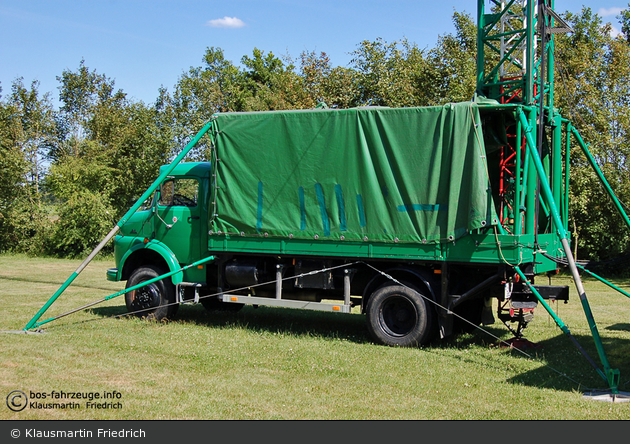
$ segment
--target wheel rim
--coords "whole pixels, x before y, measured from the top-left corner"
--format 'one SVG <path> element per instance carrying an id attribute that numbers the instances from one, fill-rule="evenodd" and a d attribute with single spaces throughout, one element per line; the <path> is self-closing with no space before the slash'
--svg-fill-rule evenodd
<path id="1" fill-rule="evenodd" d="M 158 289 L 155 284 L 150 284 L 135 290 L 134 298 L 132 304 L 134 311 L 145 310 L 151 309 L 156 307 L 160 305 L 160 294 Z"/>
<path id="2" fill-rule="evenodd" d="M 384 302 L 381 309 L 379 318 L 382 327 L 389 335 L 397 337 L 403 337 L 407 335 L 413 330 L 417 323 L 418 313 L 413 303 L 405 297 L 394 295 Z"/>

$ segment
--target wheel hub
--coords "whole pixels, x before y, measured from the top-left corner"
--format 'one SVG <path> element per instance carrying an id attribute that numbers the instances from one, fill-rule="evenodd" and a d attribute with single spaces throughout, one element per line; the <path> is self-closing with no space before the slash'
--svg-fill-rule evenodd
<path id="1" fill-rule="evenodd" d="M 135 291 L 133 306 L 135 310 L 140 310 L 152 308 L 159 306 L 160 302 L 160 296 L 159 292 L 157 288 L 154 284 L 150 284 Z"/>
<path id="2" fill-rule="evenodd" d="M 404 297 L 394 296 L 389 299 L 383 306 L 381 314 L 381 320 L 383 328 L 391 334 L 395 336 L 404 336 L 410 332 L 415 325 L 417 316 L 413 304 Z"/>

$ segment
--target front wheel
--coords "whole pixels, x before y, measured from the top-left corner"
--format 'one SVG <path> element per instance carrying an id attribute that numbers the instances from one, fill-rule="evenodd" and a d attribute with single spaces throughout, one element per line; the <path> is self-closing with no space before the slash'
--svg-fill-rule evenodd
<path id="1" fill-rule="evenodd" d="M 367 307 L 367 324 L 369 332 L 376 341 L 384 345 L 410 347 L 428 344 L 435 334 L 434 310 L 419 292 L 411 288 L 398 285 L 389 285 L 377 289 L 370 297 Z"/>
<path id="2" fill-rule="evenodd" d="M 155 282 L 131 291 L 125 294 L 125 300 L 128 311 L 133 314 L 139 317 L 160 320 L 165 318 L 174 316 L 177 310 L 178 306 L 175 302 L 175 290 L 173 285 L 167 277 L 165 279 Z M 153 266 L 145 266 L 135 270 L 127 281 L 126 288 L 129 288 L 158 277 L 164 273 L 160 268 Z"/>

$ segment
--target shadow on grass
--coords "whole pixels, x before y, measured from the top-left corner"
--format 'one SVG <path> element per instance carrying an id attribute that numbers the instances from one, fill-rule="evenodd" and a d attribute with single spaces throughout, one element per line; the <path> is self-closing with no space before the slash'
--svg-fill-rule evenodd
<path id="1" fill-rule="evenodd" d="M 271 333 L 298 336 L 319 337 L 325 340 L 345 340 L 360 344 L 373 344 L 366 328 L 365 316 L 357 314 L 345 314 L 284 308 L 246 306 L 238 312 L 207 311 L 200 305 L 181 305 L 173 322 L 213 328 L 239 328 L 261 333 Z M 520 374 L 506 380 L 516 386 L 527 386 L 567 391 L 594 389 L 607 389 L 608 385 L 575 346 L 568 336 L 560 332 L 556 336 L 536 343 L 540 348 L 530 348 L 520 351 L 504 347 L 505 353 L 516 359 L 532 359 L 543 364 L 534 370 Z M 437 339 L 422 349 L 427 352 L 438 353 L 444 351 L 498 348 L 502 342 L 511 338 L 511 333 L 499 324 L 495 327 L 484 327 L 471 333 L 463 333 L 444 339 Z M 622 338 L 602 338 L 604 349 L 612 368 L 620 370 L 621 379 L 619 389 L 627 392 L 630 388 L 630 341 Z M 573 335 L 595 363 L 602 368 L 592 335 Z M 125 306 L 91 308 L 90 312 L 103 317 L 124 316 L 127 312 Z M 451 359 L 463 362 L 471 357 L 467 355 L 450 353 Z M 619 324 L 607 328 L 613 330 L 628 330 L 628 324 Z M 488 354 L 486 359 L 495 360 L 496 354 Z M 486 356 L 483 351 L 480 356 Z"/>
<path id="2" fill-rule="evenodd" d="M 458 349 L 471 351 L 477 348 L 499 348 L 514 359 L 532 360 L 541 364 L 535 370 L 527 371 L 506 379 L 507 382 L 515 385 L 515 391 L 520 386 L 525 386 L 565 391 L 605 390 L 609 388 L 608 383 L 602 378 L 589 361 L 578 349 L 568 336 L 558 330 L 557 336 L 537 342 L 534 347 L 520 349 L 511 349 L 501 342 L 509 339 L 513 336 L 505 329 L 482 327 L 486 332 L 479 330 L 450 337 L 445 340 L 435 342 L 428 350 L 436 353 Z M 630 341 L 622 338 L 602 338 L 603 347 L 611 367 L 620 371 L 619 390 L 624 391 L 630 390 Z M 573 334 L 575 338 L 599 369 L 603 369 L 593 338 L 588 334 L 579 335 Z M 476 353 L 476 360 L 487 359 L 490 367 L 497 367 L 496 354 Z M 450 354 L 451 358 L 459 363 L 465 362 L 471 359 L 470 354 Z"/>
<path id="3" fill-rule="evenodd" d="M 625 331 L 630 331 L 630 323 L 619 323 L 612 325 L 608 326 L 605 328 L 606 330 Z"/>
<path id="4" fill-rule="evenodd" d="M 596 389 L 601 390 L 609 389 L 608 383 L 599 373 L 584 355 L 578 349 L 567 335 L 560 333 L 555 337 L 539 342 L 541 349 L 532 351 L 545 365 L 534 370 L 521 374 L 510 379 L 508 381 L 516 384 L 561 390 L 578 390 L 583 391 Z M 630 340 L 622 338 L 608 338 L 602 337 L 602 343 L 605 354 L 611 368 L 619 370 L 620 374 L 619 389 L 623 391 L 630 389 Z M 597 350 L 593 337 L 588 334 L 572 334 L 576 340 L 597 367 L 602 372 L 604 368 Z"/>
<path id="5" fill-rule="evenodd" d="M 315 336 L 325 339 L 346 340 L 358 343 L 372 343 L 365 326 L 365 316 L 357 314 L 347 314 L 272 307 L 258 307 L 246 306 L 238 312 L 220 311 L 208 311 L 200 305 L 181 305 L 175 317 L 171 322 L 191 324 L 213 328 L 240 328 L 262 333 L 266 332 L 298 336 Z M 127 312 L 125 306 L 119 307 L 104 307 L 94 308 L 90 311 L 96 315 L 105 317 L 124 316 Z"/>
<path id="6" fill-rule="evenodd" d="M 541 343 L 544 348 L 544 361 L 546 366 L 526 373 L 511 379 L 510 382 L 557 389 L 565 389 L 569 388 L 582 391 L 598 389 L 599 390 L 606 390 L 610 388 L 608 383 L 590 363 L 566 335 L 562 334 Z M 611 368 L 618 370 L 620 375 L 619 390 L 627 392 L 630 387 L 630 340 L 618 338 L 602 338 L 603 348 Z M 592 336 L 586 335 L 574 335 L 575 338 L 598 368 L 603 371 L 604 367 L 601 361 Z"/>

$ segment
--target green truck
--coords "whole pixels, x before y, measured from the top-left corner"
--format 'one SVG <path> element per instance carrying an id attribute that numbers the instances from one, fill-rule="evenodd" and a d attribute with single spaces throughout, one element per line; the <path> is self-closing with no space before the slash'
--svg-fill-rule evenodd
<path id="1" fill-rule="evenodd" d="M 517 321 L 516 336 L 520 336 L 537 304 L 536 297 L 518 276 L 513 266 L 519 265 L 531 282 L 535 275 L 558 270 L 553 258 L 562 248 L 556 232 L 532 232 L 533 211 L 508 212 L 501 194 L 501 141 L 507 137 L 503 128 L 486 125 L 487 120 L 516 122 L 514 109 L 505 109 L 493 103 L 465 102 L 432 107 L 408 108 L 369 107 L 341 110 L 329 109 L 215 114 L 209 124 L 212 151 L 211 162 L 175 164 L 145 206 L 125 220 L 115 238 L 115 268 L 108 270 L 108 280 L 127 281 L 127 289 L 170 272 L 171 276 L 126 293 L 128 311 L 158 319 L 174 315 L 180 303 L 200 302 L 208 309 L 237 310 L 245 305 L 286 307 L 350 313 L 354 306 L 367 316 L 367 328 L 378 343 L 413 347 L 475 325 L 493 323 L 492 297 L 499 300 L 498 316 L 508 325 Z M 544 298 L 568 299 L 568 287 L 537 286 Z M 511 197 L 535 193 L 533 182 L 527 188 L 512 186 Z"/>
<path id="2" fill-rule="evenodd" d="M 23 328 L 28 331 L 92 305 L 124 295 L 131 314 L 158 319 L 174 315 L 179 304 L 199 302 L 211 310 L 237 310 L 246 305 L 363 313 L 375 342 L 389 345 L 416 346 L 499 318 L 514 334 L 513 346 L 529 345 L 522 334 L 540 305 L 583 354 L 617 396 L 620 371 L 610 366 L 579 274 L 583 270 L 623 294 L 629 294 L 574 261 L 568 228 L 571 144 L 576 141 L 629 228 L 630 220 L 576 128 L 554 105 L 554 35 L 572 31 L 549 2 L 477 0 L 477 91 L 470 102 L 415 108 L 360 108 L 215 114 L 171 162 L 87 258 Z M 115 267 L 106 273 L 110 281 L 126 281 L 126 289 L 74 310 L 43 320 L 39 319 L 110 240 L 115 239 Z M 602 364 L 601 370 L 549 305 L 548 300 L 568 301 L 568 287 L 534 284 L 562 267 L 569 268 Z M 208 163 L 181 163 L 203 137 L 210 137 Z"/>

